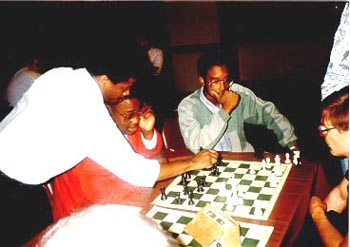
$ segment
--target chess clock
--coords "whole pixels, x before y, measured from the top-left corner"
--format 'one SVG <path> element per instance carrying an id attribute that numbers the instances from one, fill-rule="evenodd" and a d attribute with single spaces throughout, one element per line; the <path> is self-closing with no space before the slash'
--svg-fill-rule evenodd
<path id="1" fill-rule="evenodd" d="M 189 234 L 199 243 L 204 247 L 240 247 L 240 226 L 238 222 L 220 209 L 212 205 L 209 204 L 199 210 L 194 219 L 185 226 L 184 230 Z"/>

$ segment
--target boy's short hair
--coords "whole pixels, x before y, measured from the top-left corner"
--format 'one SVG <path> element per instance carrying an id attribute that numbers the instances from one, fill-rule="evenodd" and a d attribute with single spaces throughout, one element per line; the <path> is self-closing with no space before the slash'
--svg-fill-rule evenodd
<path id="1" fill-rule="evenodd" d="M 322 101 L 321 108 L 321 119 L 320 121 L 323 125 L 326 120 L 327 121 L 331 122 L 333 126 L 340 130 L 348 131 L 349 127 L 349 85 L 340 90 L 333 93 L 327 97 Z"/>
<path id="2" fill-rule="evenodd" d="M 201 56 L 200 57 L 197 62 L 197 70 L 198 76 L 205 78 L 206 78 L 207 72 L 210 68 L 216 65 L 225 65 L 229 71 L 231 70 L 229 65 L 230 65 L 228 57 L 226 55 L 225 56 L 221 50 L 215 50 L 213 51 L 209 51 L 205 53 Z"/>

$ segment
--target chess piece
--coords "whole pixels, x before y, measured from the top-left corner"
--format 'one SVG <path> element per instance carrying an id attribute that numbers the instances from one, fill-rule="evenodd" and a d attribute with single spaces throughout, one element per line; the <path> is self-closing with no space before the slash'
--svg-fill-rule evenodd
<path id="1" fill-rule="evenodd" d="M 276 177 L 275 176 L 274 172 L 272 172 L 270 176 L 270 187 L 274 188 L 277 187 Z"/>
<path id="2" fill-rule="evenodd" d="M 220 175 L 219 170 L 219 169 L 215 164 L 215 166 L 212 171 L 213 171 L 213 175 L 215 176 L 219 176 Z"/>
<path id="3" fill-rule="evenodd" d="M 250 165 L 249 174 L 254 175 L 256 174 L 255 170 L 253 166 L 254 165 Z"/>
<path id="4" fill-rule="evenodd" d="M 282 176 L 282 172 L 280 164 L 276 164 L 275 167 L 275 176 L 279 176 L 278 177 Z"/>
<path id="5" fill-rule="evenodd" d="M 186 175 L 184 174 L 181 175 L 181 180 L 180 184 L 183 185 L 187 184 L 187 182 Z"/>
<path id="6" fill-rule="evenodd" d="M 291 164 L 290 155 L 289 153 L 285 153 L 285 164 Z"/>
<path id="7" fill-rule="evenodd" d="M 261 175 L 266 175 L 267 173 L 266 164 L 265 160 L 262 160 L 261 164 L 262 164 L 260 172 Z"/>
<path id="8" fill-rule="evenodd" d="M 181 201 L 180 192 L 177 192 L 176 196 L 175 200 L 176 198 L 176 203 L 179 204 L 181 204 Z"/>
<path id="9" fill-rule="evenodd" d="M 188 200 L 188 205 L 193 205 L 194 203 L 193 199 L 193 195 L 192 191 L 189 191 L 188 194 L 189 202 Z"/>
<path id="10" fill-rule="evenodd" d="M 276 155 L 274 161 L 275 159 L 275 164 L 280 164 L 281 162 L 280 161 L 281 159 L 279 155 L 278 154 Z"/>
<path id="11" fill-rule="evenodd" d="M 264 160 L 266 160 L 266 167 L 267 169 L 271 169 L 271 165 L 270 158 L 268 157 Z"/>
<path id="12" fill-rule="evenodd" d="M 190 194 L 189 193 L 189 192 L 187 184 L 184 184 L 184 191 L 183 189 L 184 195 Z"/>
<path id="13" fill-rule="evenodd" d="M 201 177 L 197 177 L 196 179 L 197 187 L 197 191 L 200 192 L 204 192 L 204 188 L 205 178 Z"/>
<path id="14" fill-rule="evenodd" d="M 165 188 L 163 186 L 161 189 L 160 187 L 161 195 L 161 200 L 167 200 L 167 196 L 165 192 Z"/>
<path id="15" fill-rule="evenodd" d="M 293 159 L 293 164 L 297 166 L 298 164 L 298 156 L 295 156 L 294 154 Z"/>

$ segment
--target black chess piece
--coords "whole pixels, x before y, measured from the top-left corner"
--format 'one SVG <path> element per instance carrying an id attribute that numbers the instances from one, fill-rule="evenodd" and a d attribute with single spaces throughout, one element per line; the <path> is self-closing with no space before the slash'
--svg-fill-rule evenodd
<path id="1" fill-rule="evenodd" d="M 219 176 L 220 175 L 219 170 L 219 168 L 215 165 L 214 169 L 212 171 L 214 176 Z"/>
<path id="2" fill-rule="evenodd" d="M 180 184 L 183 185 L 187 184 L 187 182 L 186 175 L 184 174 L 181 175 L 181 180 Z"/>
<path id="3" fill-rule="evenodd" d="M 205 180 L 203 177 L 200 177 L 197 182 L 197 191 L 200 192 L 204 192 L 204 188 Z"/>
<path id="4" fill-rule="evenodd" d="M 180 192 L 177 192 L 176 197 L 176 202 L 177 204 L 181 204 Z"/>
<path id="5" fill-rule="evenodd" d="M 167 196 L 165 192 L 165 188 L 163 186 L 161 189 L 160 187 L 161 195 L 161 200 L 167 200 Z"/>
<path id="6" fill-rule="evenodd" d="M 187 184 L 184 184 L 184 191 L 183 189 L 184 195 L 187 195 L 189 192 Z"/>
<path id="7" fill-rule="evenodd" d="M 189 205 L 193 205 L 194 203 L 193 199 L 193 195 L 192 191 L 189 191 L 188 196 L 189 199 L 188 203 Z"/>

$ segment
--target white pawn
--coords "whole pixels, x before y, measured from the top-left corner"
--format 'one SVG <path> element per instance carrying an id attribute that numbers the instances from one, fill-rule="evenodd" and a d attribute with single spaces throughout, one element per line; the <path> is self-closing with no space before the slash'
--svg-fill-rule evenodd
<path id="1" fill-rule="evenodd" d="M 280 160 L 281 160 L 280 156 L 278 154 L 274 157 L 276 158 L 274 159 L 276 164 L 280 164 Z"/>
<path id="2" fill-rule="evenodd" d="M 256 174 L 255 170 L 253 166 L 254 165 L 250 165 L 249 174 L 254 175 Z"/>
<path id="3" fill-rule="evenodd" d="M 262 162 L 262 167 L 260 171 L 261 176 L 262 175 L 266 175 L 267 173 L 266 167 L 266 163 L 265 160 L 262 160 L 261 164 Z"/>
<path id="4" fill-rule="evenodd" d="M 266 159 L 266 168 L 269 169 L 271 168 L 270 158 L 268 156 Z"/>
<path id="5" fill-rule="evenodd" d="M 282 176 L 282 172 L 280 164 L 276 164 L 275 169 L 275 175 L 279 177 Z"/>
<path id="6" fill-rule="evenodd" d="M 290 164 L 291 162 L 290 158 L 290 154 L 289 153 L 285 153 L 285 164 Z"/>
<path id="7" fill-rule="evenodd" d="M 277 187 L 276 176 L 275 178 L 275 173 L 271 173 L 270 178 L 270 187 L 274 188 Z"/>

